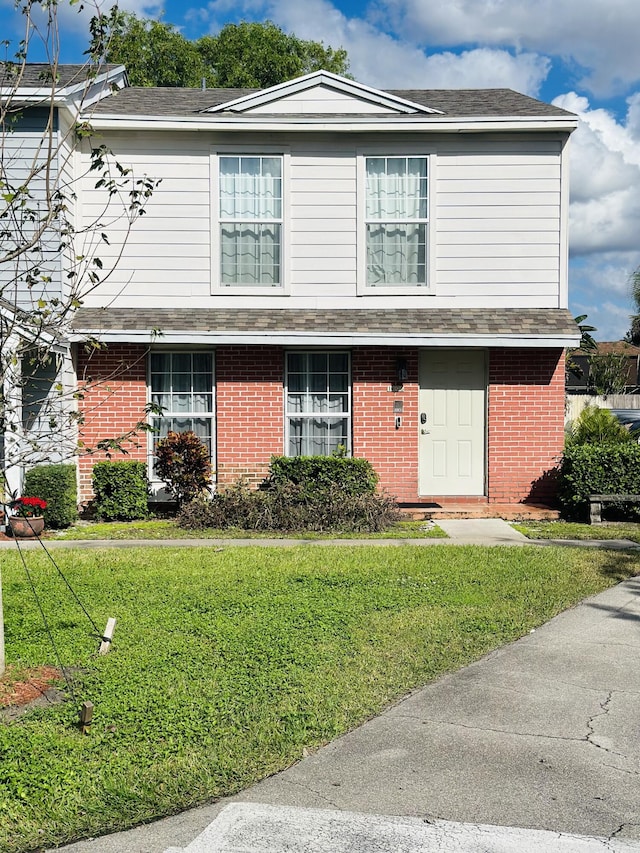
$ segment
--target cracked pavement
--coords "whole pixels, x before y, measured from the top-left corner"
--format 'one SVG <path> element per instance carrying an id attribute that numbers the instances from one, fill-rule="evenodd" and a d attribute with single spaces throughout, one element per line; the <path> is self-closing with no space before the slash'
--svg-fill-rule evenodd
<path id="1" fill-rule="evenodd" d="M 547 850 L 543 842 L 549 832 L 592 837 L 578 846 L 549 845 L 548 850 L 640 850 L 640 578 L 632 579 L 580 604 L 520 640 L 459 671 L 419 689 L 375 719 L 308 756 L 288 770 L 265 780 L 235 797 L 120 834 L 63 848 L 69 853 L 156 853 L 189 845 L 188 852 L 240 850 L 325 850 L 321 845 L 196 847 L 194 840 L 230 802 L 284 806 L 282 839 L 295 832 L 286 820 L 295 821 L 295 808 L 341 813 L 354 827 L 362 819 L 365 828 L 380 821 L 380 837 L 396 825 L 393 819 L 373 816 L 396 816 L 408 826 L 418 823 L 421 830 L 448 827 L 455 846 L 412 846 L 410 850 Z M 464 846 L 464 831 L 484 832 L 488 826 L 547 832 L 519 848 L 505 836 L 504 846 Z M 405 847 L 340 846 L 335 843 L 326 850 L 399 851 Z"/>

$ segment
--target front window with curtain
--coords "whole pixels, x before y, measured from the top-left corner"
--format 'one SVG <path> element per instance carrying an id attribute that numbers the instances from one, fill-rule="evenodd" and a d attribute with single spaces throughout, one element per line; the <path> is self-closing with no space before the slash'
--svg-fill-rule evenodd
<path id="1" fill-rule="evenodd" d="M 428 159 L 424 157 L 366 157 L 366 216 L 367 286 L 427 286 L 428 186 Z"/>
<path id="2" fill-rule="evenodd" d="M 287 456 L 330 455 L 342 446 L 350 453 L 351 445 L 351 397 L 349 353 L 345 352 L 289 352 L 286 357 L 286 396 Z"/>
<path id="3" fill-rule="evenodd" d="M 283 157 L 279 156 L 225 156 L 219 157 L 220 275 L 220 286 L 257 286 L 272 287 L 281 285 L 282 180 Z"/>
<path id="4" fill-rule="evenodd" d="M 151 467 L 152 472 L 157 442 L 171 431 L 178 432 L 193 431 L 206 446 L 212 459 L 213 446 L 214 391 L 213 358 L 212 352 L 152 352 L 150 359 L 150 380 L 151 402 L 163 408 L 163 415 L 151 415 L 151 424 L 157 431 L 152 433 L 153 443 Z"/>

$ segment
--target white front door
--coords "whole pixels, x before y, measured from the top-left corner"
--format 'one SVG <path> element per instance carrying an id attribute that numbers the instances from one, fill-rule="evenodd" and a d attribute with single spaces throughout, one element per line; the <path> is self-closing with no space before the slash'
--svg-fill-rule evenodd
<path id="1" fill-rule="evenodd" d="M 479 496 L 485 494 L 485 418 L 486 396 L 486 359 L 484 350 L 431 349 L 420 352 L 419 383 L 419 443 L 420 469 L 419 490 L 421 495 L 442 495 Z"/>

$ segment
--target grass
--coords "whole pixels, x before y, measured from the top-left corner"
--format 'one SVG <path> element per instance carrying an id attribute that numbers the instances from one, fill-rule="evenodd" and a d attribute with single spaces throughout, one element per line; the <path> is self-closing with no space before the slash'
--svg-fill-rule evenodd
<path id="1" fill-rule="evenodd" d="M 634 542 L 640 542 L 640 524 L 627 522 L 606 522 L 596 525 L 562 521 L 527 521 L 512 525 L 530 539 L 562 539 L 585 540 L 599 540 L 628 539 Z"/>
<path id="2" fill-rule="evenodd" d="M 74 701 L 32 711 L 12 723 L 0 722 L 0 848 L 7 853 L 39 849 L 131 826 L 233 793 L 299 759 L 304 748 L 313 749 L 364 721 L 410 689 L 457 668 L 522 635 L 580 599 L 640 570 L 640 559 L 633 554 L 531 547 L 427 549 L 408 545 L 402 548 L 278 548 L 108 549 L 56 552 L 57 561 L 102 630 L 110 614 L 118 617 L 112 652 L 101 658 L 90 626 L 43 553 L 27 552 L 28 567 L 64 663 L 75 672 Z M 19 558 L 13 552 L 2 554 L 8 662 L 24 667 L 56 663 Z M 75 726 L 80 702 L 87 700 L 96 704 L 92 734 L 83 737 Z"/>
<path id="3" fill-rule="evenodd" d="M 222 538 L 226 539 L 243 538 L 292 538 L 308 540 L 329 539 L 368 539 L 447 538 L 443 530 L 436 525 L 421 521 L 400 521 L 383 533 L 319 533 L 313 532 L 299 533 L 262 532 L 236 528 L 196 530 L 185 530 L 177 526 L 173 520 L 154 519 L 146 521 L 101 523 L 97 522 L 81 522 L 65 530 L 48 532 L 47 538 L 76 540 L 99 539 L 195 539 Z"/>

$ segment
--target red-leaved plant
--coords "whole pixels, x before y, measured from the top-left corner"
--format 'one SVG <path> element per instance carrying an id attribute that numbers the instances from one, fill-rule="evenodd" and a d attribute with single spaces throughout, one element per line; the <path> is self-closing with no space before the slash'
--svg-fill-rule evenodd
<path id="1" fill-rule="evenodd" d="M 9 504 L 16 515 L 23 517 L 30 518 L 42 515 L 42 511 L 47 507 L 47 502 L 39 497 L 33 496 L 21 496 Z"/>

